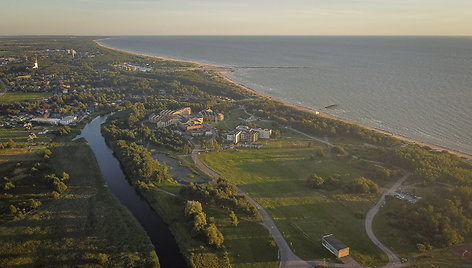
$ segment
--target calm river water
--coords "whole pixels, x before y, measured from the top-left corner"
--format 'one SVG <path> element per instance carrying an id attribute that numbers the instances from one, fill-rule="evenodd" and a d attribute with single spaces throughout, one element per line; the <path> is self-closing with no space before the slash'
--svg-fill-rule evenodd
<path id="1" fill-rule="evenodd" d="M 110 190 L 119 200 L 122 204 L 128 208 L 137 219 L 149 236 L 156 250 L 161 267 L 187 267 L 186 263 L 180 252 L 176 242 L 167 225 L 162 219 L 149 205 L 144 199 L 140 197 L 133 187 L 127 180 L 125 175 L 122 170 L 119 162 L 115 157 L 112 150 L 106 144 L 100 130 L 101 126 L 107 119 L 108 115 L 106 116 L 98 117 L 87 124 L 77 138 L 82 137 L 86 139 L 94 153 L 101 170 L 102 174 L 106 181 Z"/>

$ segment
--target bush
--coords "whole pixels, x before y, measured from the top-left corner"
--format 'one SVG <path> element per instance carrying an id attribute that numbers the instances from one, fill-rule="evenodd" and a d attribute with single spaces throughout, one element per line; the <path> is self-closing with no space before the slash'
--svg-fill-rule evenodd
<path id="1" fill-rule="evenodd" d="M 29 205 L 31 209 L 34 209 L 40 206 L 41 206 L 42 203 L 38 200 L 33 199 L 29 199 Z"/>
<path id="2" fill-rule="evenodd" d="M 14 215 L 20 210 L 18 208 L 13 205 L 10 205 L 9 209 L 10 207 L 10 212 L 13 216 Z"/>

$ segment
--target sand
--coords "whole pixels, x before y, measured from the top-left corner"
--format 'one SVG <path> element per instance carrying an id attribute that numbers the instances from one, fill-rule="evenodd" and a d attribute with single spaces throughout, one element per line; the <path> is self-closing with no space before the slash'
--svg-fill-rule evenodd
<path id="1" fill-rule="evenodd" d="M 229 78 L 228 75 L 233 71 L 230 67 L 213 64 L 207 64 L 195 61 L 181 60 L 159 56 L 155 56 L 142 53 L 138 53 L 109 47 L 98 42 L 101 40 L 110 39 L 108 38 L 99 39 L 93 41 L 101 47 L 121 52 L 138 56 L 155 58 L 161 60 L 168 61 L 189 63 L 196 66 L 188 67 L 183 67 L 190 70 L 199 68 L 214 71 L 223 79 L 249 92 L 254 95 L 278 101 L 286 105 L 296 109 L 315 114 L 317 111 L 319 116 L 336 120 L 355 125 L 394 137 L 407 143 L 413 144 L 417 144 L 421 146 L 427 146 L 438 151 L 447 151 L 458 156 L 466 159 L 470 161 L 472 160 L 472 155 L 445 147 L 415 140 L 401 135 L 391 133 L 387 131 L 380 129 L 367 126 L 354 121 L 340 118 L 322 111 L 318 111 L 302 106 L 289 103 L 288 102 L 265 95 L 239 83 Z"/>

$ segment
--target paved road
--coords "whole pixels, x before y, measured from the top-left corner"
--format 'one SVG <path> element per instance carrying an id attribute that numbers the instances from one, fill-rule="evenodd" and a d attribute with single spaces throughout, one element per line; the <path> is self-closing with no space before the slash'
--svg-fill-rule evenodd
<path id="1" fill-rule="evenodd" d="M 375 216 L 383 204 L 385 200 L 385 196 L 393 194 L 404 181 L 411 175 L 407 173 L 397 181 L 394 185 L 384 192 L 379 200 L 375 205 L 375 206 L 370 209 L 366 216 L 365 221 L 365 229 L 369 238 L 370 238 L 375 245 L 376 245 L 388 256 L 389 262 L 386 267 L 400 266 L 401 262 L 400 258 L 395 255 L 392 251 L 381 243 L 377 238 L 373 232 L 372 227 L 372 223 Z"/>
<path id="2" fill-rule="evenodd" d="M 7 92 L 7 88 L 2 79 L 0 79 L 0 85 L 1 83 L 4 87 L 4 89 L 1 93 L 0 91 L 0 98 Z"/>

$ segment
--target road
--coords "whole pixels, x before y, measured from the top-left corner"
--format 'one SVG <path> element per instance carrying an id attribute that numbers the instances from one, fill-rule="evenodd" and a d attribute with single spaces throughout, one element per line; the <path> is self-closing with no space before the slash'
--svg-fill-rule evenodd
<path id="1" fill-rule="evenodd" d="M 221 177 L 222 176 L 208 167 L 203 163 L 202 163 L 198 157 L 199 152 L 203 150 L 201 150 L 196 148 L 192 151 L 191 156 L 192 158 L 197 167 L 209 176 L 216 179 Z"/>
<path id="2" fill-rule="evenodd" d="M 4 89 L 1 93 L 0 91 L 0 98 L 7 92 L 7 88 L 2 79 L 0 79 L 0 85 L 1 83 L 4 87 Z"/>
<path id="3" fill-rule="evenodd" d="M 388 256 L 389 262 L 386 267 L 392 267 L 401 265 L 401 261 L 399 257 L 398 257 L 388 248 L 381 243 L 377 238 L 373 232 L 372 227 L 372 223 L 375 216 L 378 212 L 380 208 L 384 203 L 386 195 L 390 195 L 394 193 L 403 182 L 409 177 L 410 173 L 405 173 L 405 175 L 400 178 L 395 184 L 383 193 L 379 200 L 369 211 L 366 216 L 365 221 L 365 229 L 368 236 L 374 244 L 378 247 Z"/>

